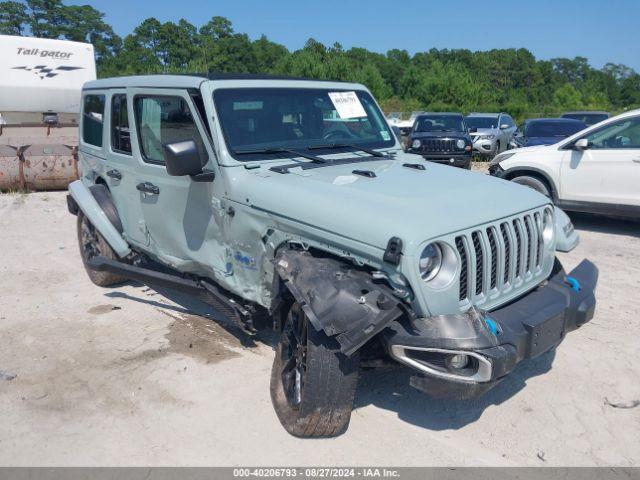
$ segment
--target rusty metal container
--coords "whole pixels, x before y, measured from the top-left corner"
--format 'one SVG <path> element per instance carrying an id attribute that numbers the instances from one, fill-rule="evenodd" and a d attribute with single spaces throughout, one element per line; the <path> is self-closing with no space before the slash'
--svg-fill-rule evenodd
<path id="1" fill-rule="evenodd" d="M 78 131 L 77 125 L 73 122 L 62 124 L 47 125 L 43 123 L 31 122 L 23 122 L 11 124 L 0 124 L 0 191 L 7 191 L 16 190 L 25 191 L 66 189 L 69 183 L 79 178 L 77 157 Z"/>

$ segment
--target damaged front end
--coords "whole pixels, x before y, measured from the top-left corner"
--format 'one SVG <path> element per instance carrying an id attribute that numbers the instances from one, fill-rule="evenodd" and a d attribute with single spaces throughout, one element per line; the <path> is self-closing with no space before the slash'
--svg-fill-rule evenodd
<path id="1" fill-rule="evenodd" d="M 390 358 L 413 369 L 416 374 L 411 377 L 411 385 L 437 398 L 471 398 L 481 395 L 497 384 L 521 362 L 538 356 L 557 347 L 568 333 L 592 319 L 595 308 L 595 290 L 598 274 L 597 268 L 586 260 L 567 275 L 557 260 L 554 271 L 544 284 L 517 300 L 488 313 L 473 307 L 465 312 L 417 318 L 410 309 L 394 292 L 392 286 L 368 272 L 348 265 L 332 257 L 318 257 L 305 250 L 282 249 L 276 257 L 275 264 L 280 277 L 295 299 L 299 302 L 315 328 L 337 339 L 344 354 L 351 355 L 377 334 Z"/>
<path id="2" fill-rule="evenodd" d="M 382 334 L 383 343 L 392 358 L 410 367 L 419 373 L 411 378 L 411 386 L 440 398 L 471 398 L 488 391 L 508 374 L 522 361 L 536 357 L 556 347 L 565 337 L 567 333 L 578 328 L 593 318 L 595 307 L 595 291 L 598 275 L 597 268 L 590 262 L 585 260 L 567 275 L 558 262 L 554 271 L 545 284 L 514 302 L 490 312 L 485 312 L 472 308 L 462 314 L 440 315 L 406 321 L 393 321 Z"/>
<path id="3" fill-rule="evenodd" d="M 286 286 L 309 318 L 314 327 L 337 339 L 343 354 L 351 355 L 395 320 L 403 315 L 402 303 L 394 294 L 394 290 L 381 280 L 374 279 L 370 273 L 358 269 L 333 258 L 313 256 L 309 251 L 283 248 L 277 255 L 275 261 L 276 270 Z"/>

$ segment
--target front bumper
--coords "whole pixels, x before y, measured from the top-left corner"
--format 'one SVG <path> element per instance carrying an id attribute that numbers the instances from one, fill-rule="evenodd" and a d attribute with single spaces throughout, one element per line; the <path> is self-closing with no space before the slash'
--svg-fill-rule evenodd
<path id="1" fill-rule="evenodd" d="M 442 315 L 409 321 L 394 321 L 385 331 L 382 337 L 388 352 L 395 359 L 411 367 L 420 374 L 411 378 L 411 385 L 436 397 L 445 398 L 471 398 L 489 390 L 514 369 L 517 364 L 525 360 L 536 357 L 554 348 L 564 339 L 565 335 L 593 318 L 595 307 L 595 291 L 598 275 L 597 266 L 585 260 L 567 276 L 558 261 L 547 283 L 511 304 L 488 313 L 472 309 L 464 314 Z M 464 370 L 457 370 L 446 364 L 453 355 L 466 355 L 470 365 Z"/>
<path id="2" fill-rule="evenodd" d="M 497 152 L 497 142 L 495 138 L 493 139 L 473 139 L 473 150 L 478 153 L 484 155 L 495 155 Z"/>
<path id="3" fill-rule="evenodd" d="M 449 165 L 461 168 L 470 169 L 472 160 L 471 151 L 467 154 L 454 153 L 448 154 L 432 154 L 428 152 L 410 151 L 410 153 L 415 153 L 421 155 L 424 159 L 424 160 L 436 163 Z"/>

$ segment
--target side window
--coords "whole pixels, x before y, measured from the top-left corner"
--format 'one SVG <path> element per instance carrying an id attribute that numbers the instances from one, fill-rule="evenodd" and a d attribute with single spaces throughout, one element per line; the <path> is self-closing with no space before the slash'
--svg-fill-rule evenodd
<path id="1" fill-rule="evenodd" d="M 117 152 L 131 155 L 131 150 L 130 133 L 128 116 L 126 94 L 116 94 L 112 96 L 111 107 L 111 141 L 112 149 Z"/>
<path id="2" fill-rule="evenodd" d="M 134 101 L 136 120 L 140 141 L 140 145 L 145 161 L 153 163 L 164 164 L 162 146 L 165 144 L 189 140 L 194 140 L 202 158 L 208 158 L 202 139 L 194 121 L 193 115 L 186 101 L 182 97 L 164 96 L 137 96 Z"/>
<path id="3" fill-rule="evenodd" d="M 618 121 L 610 124 L 591 133 L 585 137 L 588 141 L 591 149 L 640 149 L 640 117 L 635 117 Z"/>
<path id="4" fill-rule="evenodd" d="M 507 125 L 510 127 L 512 127 L 516 125 L 510 116 L 505 114 L 506 115 L 502 115 L 500 121 L 500 125 L 506 124 Z"/>
<path id="5" fill-rule="evenodd" d="M 92 94 L 84 96 L 83 109 L 83 117 L 82 138 L 83 142 L 98 147 L 102 147 L 103 122 L 105 105 L 105 96 Z"/>

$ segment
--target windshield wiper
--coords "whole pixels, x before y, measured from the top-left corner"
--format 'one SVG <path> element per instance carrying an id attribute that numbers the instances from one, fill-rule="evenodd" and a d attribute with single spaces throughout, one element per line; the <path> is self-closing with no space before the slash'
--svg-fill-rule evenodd
<path id="1" fill-rule="evenodd" d="M 238 155 L 259 154 L 268 154 L 287 153 L 310 160 L 315 163 L 326 163 L 327 161 L 323 159 L 313 155 L 300 152 L 296 150 L 286 148 L 272 147 L 274 148 L 255 149 L 239 150 L 235 150 L 232 152 Z"/>
<path id="2" fill-rule="evenodd" d="M 366 153 L 372 156 L 382 158 L 387 158 L 387 155 L 377 151 L 350 144 L 331 143 L 327 144 L 316 145 L 308 147 L 308 150 L 332 149 L 349 148 L 355 151 L 361 151 Z"/>

